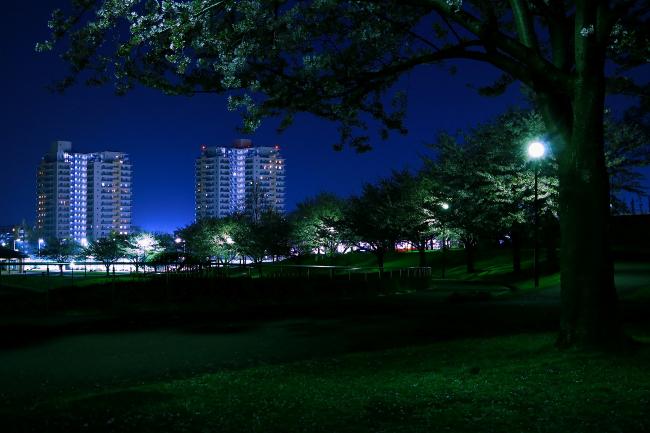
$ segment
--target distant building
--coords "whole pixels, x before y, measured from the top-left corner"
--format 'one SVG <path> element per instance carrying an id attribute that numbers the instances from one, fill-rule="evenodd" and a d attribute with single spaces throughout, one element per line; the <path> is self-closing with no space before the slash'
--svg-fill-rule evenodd
<path id="1" fill-rule="evenodd" d="M 0 229 L 0 246 L 13 248 L 14 236 L 14 230 L 13 232 L 14 227 L 10 226 L 2 226 Z"/>
<path id="2" fill-rule="evenodd" d="M 30 248 L 30 240 L 33 230 L 24 220 L 20 224 L 13 226 L 6 226 L 0 227 L 0 246 L 23 252 L 29 252 Z"/>
<path id="3" fill-rule="evenodd" d="M 57 141 L 43 158 L 39 166 L 37 178 L 37 218 L 36 229 L 41 237 L 52 237 L 60 239 L 71 239 L 82 244 L 107 236 L 113 232 L 120 234 L 129 234 L 131 230 L 131 165 L 128 155 L 124 153 L 108 151 L 92 153 L 73 153 L 71 143 L 66 141 Z"/>
<path id="4" fill-rule="evenodd" d="M 195 192 L 195 215 L 197 220 L 208 217 L 222 217 L 235 213 L 245 213 L 257 217 L 261 211 L 268 210 L 284 212 L 285 162 L 280 153 L 279 146 L 267 147 L 254 147 L 251 140 L 241 139 L 235 141 L 231 147 L 201 147 L 201 155 L 196 159 L 195 172 L 196 183 Z"/>

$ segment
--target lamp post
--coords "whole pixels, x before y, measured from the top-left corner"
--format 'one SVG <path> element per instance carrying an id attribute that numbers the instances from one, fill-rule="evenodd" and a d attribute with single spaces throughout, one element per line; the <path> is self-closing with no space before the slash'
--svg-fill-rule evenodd
<path id="1" fill-rule="evenodd" d="M 41 238 L 39 238 L 38 241 L 38 255 L 40 258 L 41 254 L 41 248 L 44 242 L 45 241 Z"/>
<path id="2" fill-rule="evenodd" d="M 441 278 L 443 279 L 445 278 L 446 262 L 446 249 L 447 251 L 446 241 L 445 218 L 442 218 L 442 261 Z M 444 213 L 449 210 L 450 206 L 447 202 L 443 202 L 440 205 Z"/>
<path id="3" fill-rule="evenodd" d="M 529 157 L 534 161 L 534 240 L 534 255 L 533 259 L 534 281 L 534 287 L 539 288 L 539 216 L 538 193 L 539 160 L 543 157 L 546 151 L 545 145 L 540 141 L 534 141 L 529 144 L 527 149 Z"/>

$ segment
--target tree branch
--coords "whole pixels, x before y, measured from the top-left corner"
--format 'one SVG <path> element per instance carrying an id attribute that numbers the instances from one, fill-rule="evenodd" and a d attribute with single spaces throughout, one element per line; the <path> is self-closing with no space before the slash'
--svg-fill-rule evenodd
<path id="1" fill-rule="evenodd" d="M 513 17 L 519 36 L 519 40 L 526 46 L 539 52 L 538 40 L 534 28 L 534 26 L 530 11 L 525 1 L 519 0 L 510 0 L 511 7 L 513 12 Z"/>
<path id="2" fill-rule="evenodd" d="M 542 80 L 536 85 L 546 85 L 550 78 L 554 86 L 561 86 L 558 90 L 569 94 L 571 78 L 569 74 L 559 69 L 543 57 L 539 51 L 525 45 L 484 22 L 465 10 L 454 10 L 446 0 L 403 0 L 401 3 L 434 11 L 440 15 L 447 17 L 478 37 L 486 47 L 493 46 L 502 51 L 510 57 L 521 63 L 526 64 L 528 69 L 532 70 L 533 74 L 525 74 L 534 76 L 538 80 Z M 507 70 L 507 72 L 519 79 L 519 74 L 514 74 Z M 377 0 L 366 0 L 372 3 L 377 3 Z"/>
<path id="3" fill-rule="evenodd" d="M 405 31 L 410 35 L 416 39 L 419 40 L 435 50 L 438 51 L 441 49 L 439 47 L 424 37 L 413 31 L 409 28 L 406 28 L 403 24 L 396 21 L 392 19 L 384 14 L 380 14 L 379 17 L 392 24 L 400 27 L 400 30 Z"/>

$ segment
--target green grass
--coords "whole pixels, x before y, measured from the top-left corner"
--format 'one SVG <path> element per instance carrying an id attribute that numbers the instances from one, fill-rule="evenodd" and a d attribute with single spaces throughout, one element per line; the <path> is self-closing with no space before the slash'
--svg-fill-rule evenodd
<path id="1" fill-rule="evenodd" d="M 424 297 L 408 303 L 405 296 L 404 305 L 383 314 L 398 322 L 386 324 L 392 329 L 405 320 L 393 337 L 381 333 L 376 324 L 366 325 L 352 312 L 341 335 L 369 332 L 383 339 L 397 338 L 413 346 L 290 362 L 259 356 L 258 365 L 251 368 L 249 360 L 207 373 L 167 372 L 163 378 L 140 380 L 140 376 L 128 378 L 128 384 L 113 381 L 91 390 L 61 389 L 22 401 L 13 400 L 0 388 L 0 418 L 5 419 L 3 431 L 66 432 L 76 431 L 173 432 L 447 432 L 641 432 L 650 430 L 650 420 L 646 415 L 650 407 L 650 328 L 647 323 L 628 332 L 643 344 L 636 353 L 623 355 L 556 350 L 553 346 L 554 335 L 547 333 L 522 333 L 512 310 L 503 307 L 504 314 L 490 313 L 493 308 L 466 310 L 468 315 L 484 311 L 497 325 L 493 336 L 505 329 L 513 335 L 466 339 L 462 324 L 470 323 L 468 330 L 480 329 L 493 321 L 469 322 L 468 318 L 442 317 L 449 308 L 442 302 L 436 310 L 424 305 Z M 525 291 L 532 291 L 532 280 L 525 277 L 511 278 L 509 251 L 479 255 L 476 274 L 466 274 L 461 251 L 450 251 L 447 276 L 460 279 L 496 281 L 503 278 Z M 650 299 L 646 263 L 625 263 L 616 269 L 632 286 L 625 299 Z M 388 256 L 387 269 L 417 265 L 417 253 L 402 253 Z M 355 254 L 337 259 L 356 266 L 374 261 L 371 255 Z M 559 274 L 544 275 L 540 281 L 542 289 L 559 285 Z M 420 334 L 432 324 L 422 318 L 441 316 L 430 333 Z M 444 334 L 458 339 L 434 342 Z M 53 371 L 69 368 L 72 363 L 52 367 Z M 439 258 L 434 251 L 428 255 L 432 264 Z M 456 326 L 462 328 L 448 335 L 443 331 Z M 316 325 L 313 344 L 318 344 L 319 329 Z M 529 314 L 516 308 L 515 312 L 528 319 Z M 178 356 L 171 345 L 168 356 Z M 291 347 L 273 349 L 290 353 Z M 427 291 L 408 296 L 426 296 Z M 377 349 L 397 346 L 369 346 Z M 531 314 L 546 315 L 534 309 Z"/>
<path id="2" fill-rule="evenodd" d="M 508 249 L 478 250 L 475 266 L 477 271 L 470 273 L 466 272 L 465 253 L 463 249 L 453 249 L 446 253 L 445 279 L 497 283 L 526 292 L 533 291 L 532 266 L 532 250 L 522 250 L 521 272 L 515 275 L 512 271 L 512 252 Z M 278 266 L 295 264 L 304 265 L 329 265 L 366 268 L 376 268 L 376 258 L 372 253 L 362 252 L 354 252 L 332 257 L 308 257 L 294 258 L 273 264 L 267 263 L 262 266 L 262 273 L 267 276 L 277 270 Z M 53 271 L 49 277 L 11 275 L 2 277 L 0 285 L 8 288 L 31 290 L 38 292 L 68 286 L 73 282 L 68 272 L 62 277 Z M 385 262 L 385 270 L 389 272 L 393 270 L 419 266 L 419 254 L 415 252 L 386 253 Z M 74 285 L 83 287 L 113 282 L 113 277 L 106 277 L 103 272 L 89 273 L 86 277 L 80 272 L 75 274 Z M 426 256 L 427 265 L 432 268 L 432 279 L 441 278 L 442 251 L 427 251 Z M 560 281 L 559 271 L 549 274 L 541 273 L 539 290 L 559 287 Z M 650 285 L 646 285 L 633 294 L 624 294 L 632 299 L 650 299 Z M 117 275 L 114 281 L 123 282 L 145 280 L 147 276 L 140 274 L 136 275 Z M 326 269 L 311 269 L 311 276 L 327 277 L 330 271 Z M 248 276 L 248 271 L 231 271 L 232 276 Z M 251 275 L 256 279 L 259 275 L 256 269 L 252 269 Z M 647 264 L 640 264 L 641 267 L 648 268 Z M 302 274 L 306 275 L 305 270 L 301 269 Z"/>
<path id="3" fill-rule="evenodd" d="M 642 432 L 650 428 L 647 412 L 650 402 L 649 347 L 643 347 L 634 355 L 615 355 L 556 350 L 552 345 L 553 336 L 548 334 L 523 334 L 496 338 L 462 340 L 376 352 L 358 353 L 331 358 L 223 371 L 177 380 L 156 381 L 128 387 L 115 387 L 94 392 L 62 395 L 44 401 L 23 415 L 10 406 L 2 409 L 0 413 L 17 426 L 21 415 L 30 416 L 31 431 L 65 432 L 70 431 L 180 432 L 188 431 L 209 432 L 445 432 Z M 648 333 L 636 337 L 648 342 Z"/>
<path id="4" fill-rule="evenodd" d="M 0 286 L 13 289 L 28 290 L 38 292 L 43 292 L 48 289 L 55 289 L 72 285 L 82 287 L 104 284 L 114 281 L 118 282 L 135 281 L 143 278 L 143 274 L 137 275 L 129 275 L 119 274 L 114 277 L 108 276 L 103 272 L 93 272 L 86 275 L 82 272 L 75 272 L 74 279 L 68 271 L 62 275 L 57 272 L 51 272 L 49 276 L 31 275 L 8 275 L 4 274 L 0 280 Z"/>
<path id="5" fill-rule="evenodd" d="M 624 299 L 631 301 L 649 301 L 650 299 L 650 282 L 647 287 L 640 288 L 631 293 L 624 296 Z"/>

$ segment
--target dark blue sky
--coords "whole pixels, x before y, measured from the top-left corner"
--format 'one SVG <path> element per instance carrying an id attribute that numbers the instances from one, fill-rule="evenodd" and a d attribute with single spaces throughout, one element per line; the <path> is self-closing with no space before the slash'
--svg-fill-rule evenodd
<path id="1" fill-rule="evenodd" d="M 35 218 L 35 178 L 37 165 L 53 140 L 72 140 L 74 150 L 83 152 L 109 150 L 129 152 L 134 166 L 134 224 L 149 230 L 170 231 L 193 221 L 193 165 L 201 144 L 224 145 L 241 136 L 237 132 L 238 116 L 227 111 L 223 96 L 203 95 L 190 98 L 165 96 L 148 89 L 138 89 L 122 97 L 114 96 L 112 87 L 92 88 L 79 85 L 62 94 L 52 94 L 45 87 L 65 72 L 63 63 L 52 53 L 36 54 L 33 45 L 48 36 L 47 23 L 51 9 L 65 4 L 65 0 L 41 0 L 37 2 L 13 2 L 3 7 L 3 24 L 0 28 L 0 51 L 4 65 L 0 69 L 0 83 L 3 103 L 0 126 L 3 136 L 0 177 L 3 192 L 0 201 L 0 225 L 13 224 L 25 219 L 31 224 Z M 516 84 L 503 97 L 487 99 L 479 96 L 467 84 L 484 84 L 499 74 L 490 67 L 474 63 L 461 63 L 459 73 L 453 77 L 437 67 L 420 68 L 402 81 L 401 85 L 409 94 L 409 111 L 406 124 L 409 129 L 408 136 L 393 135 L 387 142 L 375 141 L 375 150 L 359 155 L 350 149 L 335 153 L 330 146 L 338 140 L 336 125 L 306 115 L 297 118 L 295 124 L 283 134 L 276 135 L 273 122 L 266 123 L 251 138 L 259 145 L 279 144 L 287 161 L 287 202 L 289 211 L 300 201 L 321 191 L 328 191 L 343 195 L 359 192 L 362 184 L 390 174 L 393 169 L 420 167 L 419 155 L 428 153 L 424 143 L 432 141 L 438 131 L 464 128 L 489 119 L 514 104 L 523 104 Z"/>

